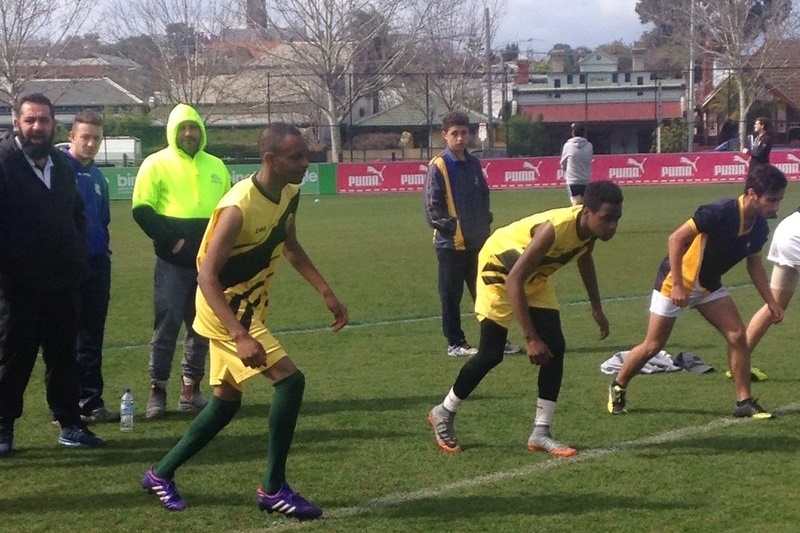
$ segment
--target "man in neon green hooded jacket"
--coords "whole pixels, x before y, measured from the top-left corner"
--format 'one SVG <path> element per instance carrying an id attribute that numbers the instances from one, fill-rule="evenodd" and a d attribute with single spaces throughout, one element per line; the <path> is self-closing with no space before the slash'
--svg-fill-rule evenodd
<path id="1" fill-rule="evenodd" d="M 196 333 L 191 326 L 195 315 L 194 300 L 197 283 L 196 256 L 204 231 L 218 201 L 231 187 L 230 173 L 221 159 L 206 152 L 207 136 L 202 118 L 193 107 L 178 103 L 171 112 L 166 127 L 167 147 L 147 157 L 138 171 L 133 193 L 132 212 L 134 219 L 153 242 L 156 257 L 154 275 L 154 331 L 150 346 L 149 371 L 152 383 L 146 411 L 146 418 L 162 418 L 166 412 L 167 388 L 179 331 L 183 323 L 186 327 L 182 364 L 182 385 L 178 410 L 191 411 L 202 409 L 206 402 L 198 387 L 204 376 L 209 342 Z"/>

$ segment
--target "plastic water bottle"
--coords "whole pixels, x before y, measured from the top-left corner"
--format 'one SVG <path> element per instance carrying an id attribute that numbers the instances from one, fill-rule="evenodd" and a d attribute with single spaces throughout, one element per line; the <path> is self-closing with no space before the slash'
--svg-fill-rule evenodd
<path id="1" fill-rule="evenodd" d="M 120 430 L 125 432 L 132 431 L 134 427 L 134 399 L 130 388 L 125 388 L 120 403 Z"/>

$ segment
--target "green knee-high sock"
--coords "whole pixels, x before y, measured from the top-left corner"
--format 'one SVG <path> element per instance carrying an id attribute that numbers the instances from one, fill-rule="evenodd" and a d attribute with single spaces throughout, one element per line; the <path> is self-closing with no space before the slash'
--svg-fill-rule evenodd
<path id="1" fill-rule="evenodd" d="M 262 489 L 271 495 L 280 490 L 281 485 L 286 479 L 286 462 L 293 437 L 299 412 L 302 402 L 305 385 L 305 376 L 299 369 L 294 374 L 274 384 L 275 393 L 269 414 L 269 449 L 267 469 L 262 482 Z"/>
<path id="2" fill-rule="evenodd" d="M 191 458 L 213 439 L 233 418 L 241 405 L 241 401 L 227 401 L 214 396 L 192 422 L 182 438 L 154 467 L 155 475 L 165 479 L 172 479 L 177 468 Z"/>

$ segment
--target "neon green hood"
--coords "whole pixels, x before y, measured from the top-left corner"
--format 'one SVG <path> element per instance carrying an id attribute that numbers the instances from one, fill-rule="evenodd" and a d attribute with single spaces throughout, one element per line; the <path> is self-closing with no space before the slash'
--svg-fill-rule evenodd
<path id="1" fill-rule="evenodd" d="M 189 121 L 195 122 L 199 126 L 201 133 L 201 138 L 199 146 L 198 153 L 205 149 L 207 142 L 207 133 L 202 119 L 198 112 L 192 107 L 186 104 L 177 104 L 170 113 L 167 123 L 166 130 L 167 141 L 170 148 L 174 150 L 180 150 L 177 143 L 177 138 L 179 125 L 184 122 Z"/>

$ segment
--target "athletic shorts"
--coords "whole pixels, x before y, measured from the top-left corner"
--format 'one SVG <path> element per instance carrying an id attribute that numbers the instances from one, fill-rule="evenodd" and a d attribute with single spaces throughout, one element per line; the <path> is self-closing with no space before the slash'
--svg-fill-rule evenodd
<path id="1" fill-rule="evenodd" d="M 654 290 L 651 299 L 650 312 L 663 317 L 674 318 L 678 316 L 686 309 L 691 309 L 697 306 L 725 297 L 729 297 L 729 293 L 725 287 L 722 287 L 717 290 L 709 294 L 705 295 L 699 290 L 693 291 L 689 297 L 689 301 L 687 306 L 682 308 L 674 304 L 671 299 L 658 291 Z"/>
<path id="2" fill-rule="evenodd" d="M 209 381 L 211 386 L 219 386 L 223 381 L 233 386 L 238 390 L 242 391 L 244 381 L 251 377 L 262 373 L 287 355 L 284 349 L 265 327 L 254 322 L 251 326 L 249 333 L 263 346 L 267 354 L 267 364 L 261 367 L 253 368 L 245 366 L 237 354 L 236 345 L 231 339 L 210 339 L 209 343 L 210 365 Z"/>
<path id="3" fill-rule="evenodd" d="M 779 264 L 774 264 L 770 281 L 770 287 L 773 289 L 794 292 L 800 277 L 799 267 L 786 266 Z"/>
<path id="4" fill-rule="evenodd" d="M 586 184 L 567 184 L 567 188 L 568 194 L 571 198 L 574 197 L 584 197 L 587 186 Z"/>

